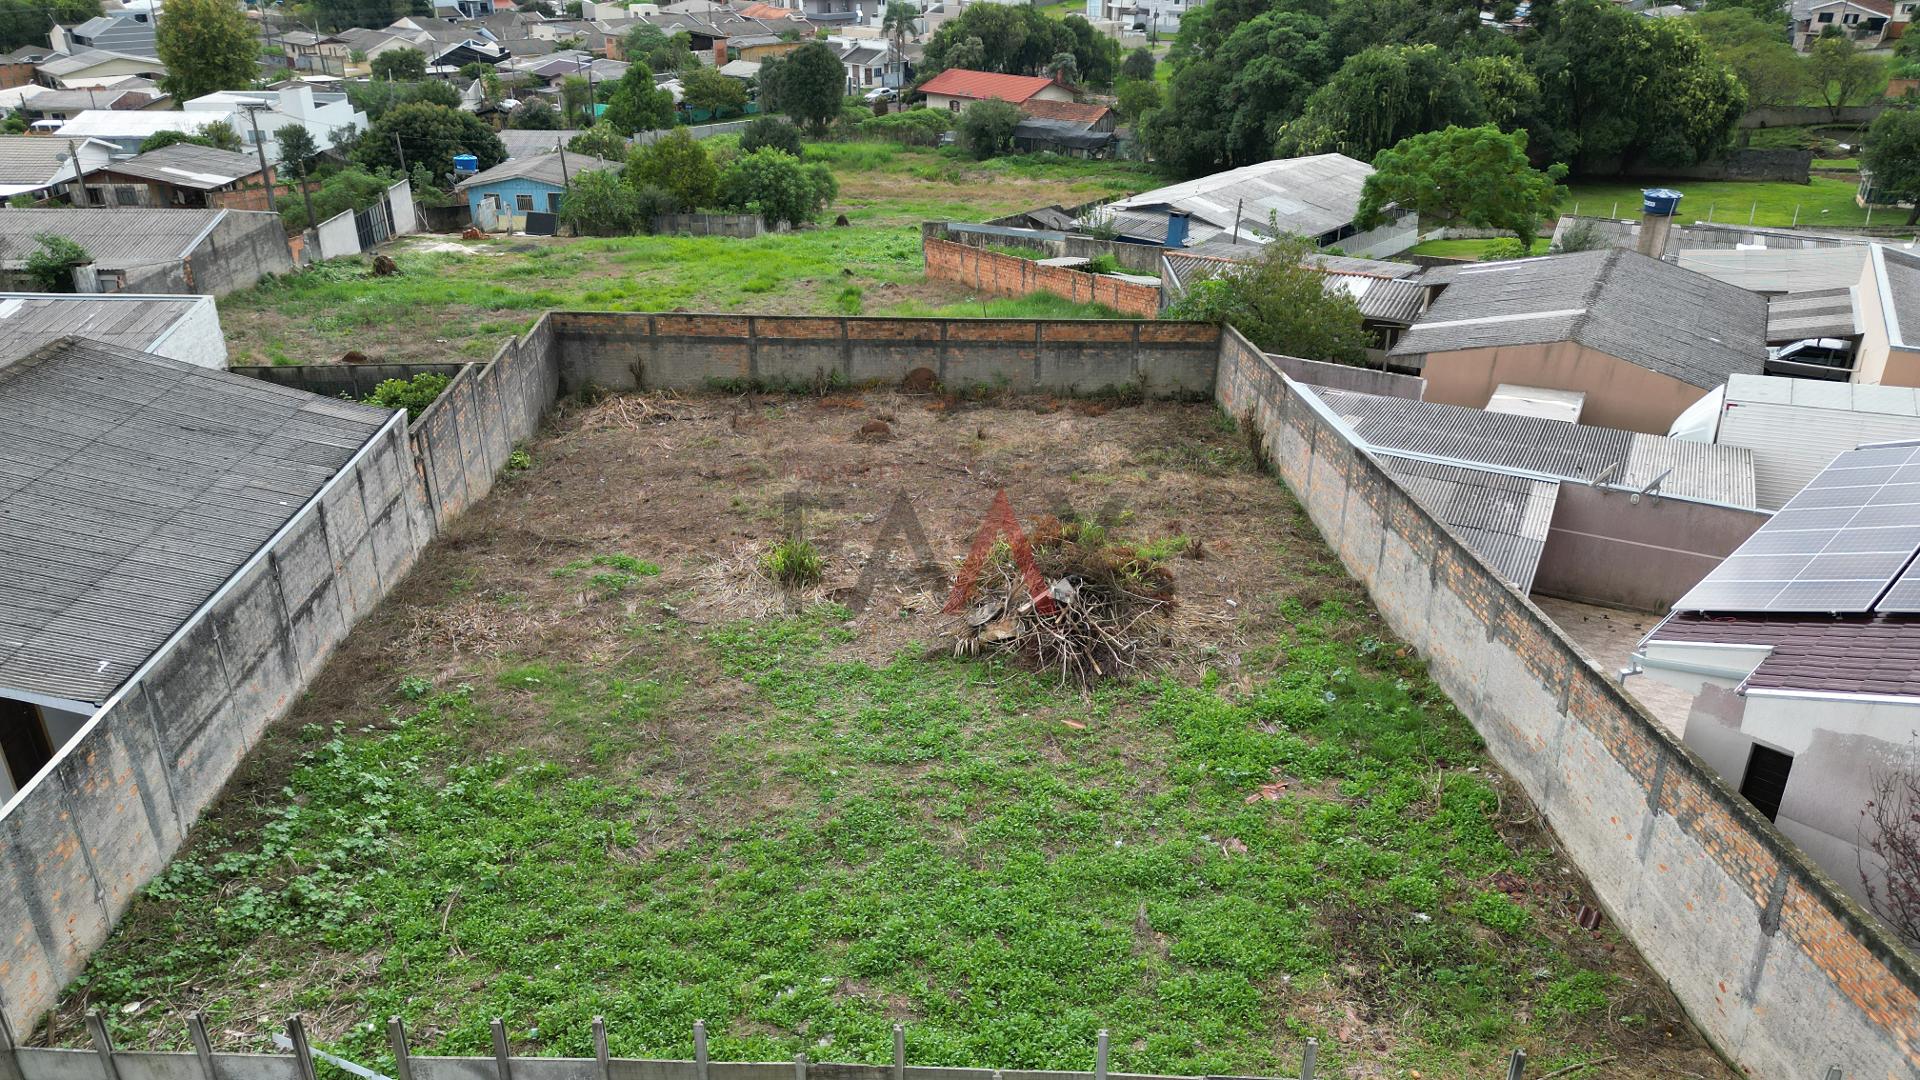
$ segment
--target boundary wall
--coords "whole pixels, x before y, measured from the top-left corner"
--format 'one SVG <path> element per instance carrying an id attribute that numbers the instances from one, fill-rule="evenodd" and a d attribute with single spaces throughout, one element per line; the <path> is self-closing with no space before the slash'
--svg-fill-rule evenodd
<path id="1" fill-rule="evenodd" d="M 404 577 L 443 525 L 487 493 L 515 442 L 533 433 L 558 390 L 549 320 L 543 317 L 525 337 L 509 343 L 487 365 L 466 365 L 434 405 L 410 429 L 401 411 L 91 717 L 48 766 L 0 809 L 0 1032 L 30 1031 L 107 936 L 143 886 L 166 864 L 268 725 L 289 710 L 344 636 Z M 288 367 L 272 381 L 297 385 Z"/>
<path id="2" fill-rule="evenodd" d="M 1428 659 L 1431 674 L 1474 724 L 1495 758 L 1536 804 L 1610 916 L 1669 985 L 1713 1045 L 1750 1075 L 1767 1080 L 1809 1077 L 1830 1063 L 1863 1080 L 1920 1074 L 1920 975 L 1914 960 L 1771 824 L 1634 701 L 1524 596 L 1512 590 L 1351 442 L 1345 426 L 1301 396 L 1275 364 L 1230 329 L 1223 334 L 1217 401 L 1228 413 L 1258 422 L 1269 458 L 1347 568 L 1366 588 L 1391 627 Z"/>
<path id="3" fill-rule="evenodd" d="M 1101 303 L 1126 315 L 1150 320 L 1160 308 L 1160 286 L 1123 281 L 1113 277 L 1057 266 L 1044 266 L 1036 261 L 924 235 L 922 243 L 925 272 L 929 278 L 965 285 L 988 295 L 1018 297 L 1044 291 L 1077 302 Z"/>

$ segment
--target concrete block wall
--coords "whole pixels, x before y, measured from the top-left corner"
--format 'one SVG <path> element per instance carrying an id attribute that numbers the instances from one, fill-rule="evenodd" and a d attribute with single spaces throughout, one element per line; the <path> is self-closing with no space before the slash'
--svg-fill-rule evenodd
<path id="1" fill-rule="evenodd" d="M 1144 319 L 1154 317 L 1159 309 L 1160 287 L 1138 284 L 1062 267 L 1043 266 L 1034 261 L 924 235 L 923 255 L 927 277 L 962 284 L 988 295 L 1018 297 L 1044 291 L 1077 302 L 1101 303 L 1124 314 Z"/>
<path id="2" fill-rule="evenodd" d="M 1428 659 L 1432 675 L 1473 722 L 1495 758 L 1532 797 L 1611 917 L 1670 986 L 1711 1041 L 1750 1075 L 1766 1080 L 1819 1076 L 1836 1064 L 1851 1078 L 1911 1077 L 1920 1072 L 1920 975 L 1913 956 L 1895 943 L 1779 832 L 1654 720 L 1526 599 L 1506 585 L 1290 387 L 1276 365 L 1230 329 L 1223 336 L 1216 401 L 1232 415 L 1255 417 L 1277 470 L 1394 629 Z"/>
<path id="3" fill-rule="evenodd" d="M 264 381 L 329 397 L 364 397 L 382 382 L 391 379 L 410 379 L 419 374 L 436 373 L 455 378 L 468 364 L 455 362 L 451 363 L 264 365 L 239 365 L 228 368 L 231 372 Z"/>
<path id="4" fill-rule="evenodd" d="M 14 1032 L 30 1032 L 144 886 L 172 857 L 201 811 L 214 800 L 269 723 L 283 715 L 323 666 L 334 647 L 406 575 L 443 524 L 487 493 L 515 442 L 532 433 L 556 397 L 558 369 L 549 322 L 545 318 L 485 365 L 466 365 L 440 401 L 409 430 L 402 412 L 390 423 L 137 673 L 106 703 L 55 760 L 0 812 L 0 1012 Z"/>
<path id="5" fill-rule="evenodd" d="M 1159 397 L 1203 396 L 1212 393 L 1220 330 L 1212 324 L 1091 320 L 1001 320 L 555 312 L 548 316 L 556 342 L 562 391 L 589 385 L 615 390 L 705 387 L 717 380 L 798 386 L 834 381 L 846 384 L 897 383 L 915 368 L 927 367 L 947 386 L 1004 385 L 1015 391 L 1086 393 L 1134 384 Z"/>

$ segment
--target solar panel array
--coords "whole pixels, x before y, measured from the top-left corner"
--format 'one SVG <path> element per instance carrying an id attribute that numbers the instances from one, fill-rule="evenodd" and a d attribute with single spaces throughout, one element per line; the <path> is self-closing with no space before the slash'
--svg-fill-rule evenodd
<path id="1" fill-rule="evenodd" d="M 1863 448 L 1844 453 L 1676 605 L 1678 610 L 1853 613 L 1871 611 L 1920 611 L 1920 574 L 1908 567 L 1920 549 L 1920 444 Z"/>

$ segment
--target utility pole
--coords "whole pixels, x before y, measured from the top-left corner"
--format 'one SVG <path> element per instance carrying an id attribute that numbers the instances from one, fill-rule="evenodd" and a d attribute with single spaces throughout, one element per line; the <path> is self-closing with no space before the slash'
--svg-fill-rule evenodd
<path id="1" fill-rule="evenodd" d="M 400 167 L 403 174 L 409 174 L 404 153 L 404 149 L 402 145 L 399 133 L 395 132 L 393 137 L 400 163 Z"/>
<path id="2" fill-rule="evenodd" d="M 570 179 L 567 167 L 564 140 L 556 138 L 556 147 L 558 151 L 563 181 L 563 202 L 566 194 L 570 194 Z M 556 235 L 558 231 L 558 221 L 556 221 Z"/>
<path id="3" fill-rule="evenodd" d="M 241 105 L 242 109 L 248 115 L 259 162 L 262 181 L 265 190 L 269 211 L 277 210 L 272 180 L 269 174 L 257 120 L 257 110 L 268 107 L 263 103 L 248 102 Z"/>
<path id="4" fill-rule="evenodd" d="M 68 139 L 70 157 L 73 161 L 75 181 L 75 189 L 72 202 L 77 206 L 83 207 L 87 205 L 87 200 L 84 183 L 84 176 L 76 144 L 73 139 Z"/>

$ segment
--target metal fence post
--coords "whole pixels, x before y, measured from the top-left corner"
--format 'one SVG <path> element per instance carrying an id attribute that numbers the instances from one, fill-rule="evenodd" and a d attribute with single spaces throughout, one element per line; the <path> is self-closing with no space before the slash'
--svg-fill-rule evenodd
<path id="1" fill-rule="evenodd" d="M 796 1054 L 794 1060 L 795 1080 L 807 1080 L 809 1063 L 807 1055 L 803 1052 Z"/>
<path id="2" fill-rule="evenodd" d="M 697 1080 L 709 1080 L 709 1061 L 706 1029 L 703 1021 L 695 1020 L 693 1029 L 694 1037 L 694 1049 Z"/>
<path id="3" fill-rule="evenodd" d="M 1314 1080 L 1317 1063 L 1317 1038 L 1308 1037 L 1304 1050 L 1300 1075 L 1300 1080 Z"/>
<path id="4" fill-rule="evenodd" d="M 390 1049 L 396 1059 L 396 1080 L 412 1080 L 410 1053 L 403 1021 L 398 1015 L 391 1015 L 388 1022 L 388 1037 Z"/>
<path id="5" fill-rule="evenodd" d="M 1095 1073 L 1096 1080 L 1106 1080 L 1109 1061 L 1109 1032 L 1104 1028 L 1097 1031 Z"/>
<path id="6" fill-rule="evenodd" d="M 211 1045 L 206 1028 L 206 1018 L 204 1012 L 197 1010 L 187 1018 L 187 1025 L 191 1041 L 200 1064 L 203 1080 L 217 1080 Z"/>
<path id="7" fill-rule="evenodd" d="M 112 1041 L 106 1026 L 104 1013 L 97 1009 L 87 1015 L 86 1024 L 93 1046 L 100 1059 L 104 1080 L 120 1080 L 117 1064 L 114 1059 Z"/>
<path id="8" fill-rule="evenodd" d="M 610 1055 L 604 1018 L 596 1015 L 592 1020 L 592 1034 L 595 1054 L 601 1080 L 611 1080 Z"/>
<path id="9" fill-rule="evenodd" d="M 1834 1065 L 1829 1068 L 1826 1078 L 1826 1080 L 1844 1080 L 1843 1076 L 1843 1072 L 1840 1066 Z"/>
<path id="10" fill-rule="evenodd" d="M 904 1080 L 905 1060 L 905 1041 L 904 1028 L 903 1024 L 895 1023 L 892 1028 L 893 1044 L 893 1061 L 892 1076 L 893 1080 Z"/>
<path id="11" fill-rule="evenodd" d="M 295 1057 L 300 1080 L 317 1080 L 310 1047 L 305 1034 L 303 1023 L 299 1015 L 295 1014 L 286 1020 L 286 1031 Z"/>
<path id="12" fill-rule="evenodd" d="M 1523 1080 L 1526 1061 L 1525 1051 L 1517 1048 L 1512 1053 L 1508 1064 L 1507 1080 Z"/>
<path id="13" fill-rule="evenodd" d="M 0 1080 L 24 1080 L 15 1053 L 15 1043 L 10 1026 L 5 1019 L 4 1013 L 0 1011 Z"/>
<path id="14" fill-rule="evenodd" d="M 492 1040 L 496 1065 L 497 1080 L 511 1080 L 511 1071 L 510 1052 L 503 1020 L 497 1017 L 491 1022 Z"/>

